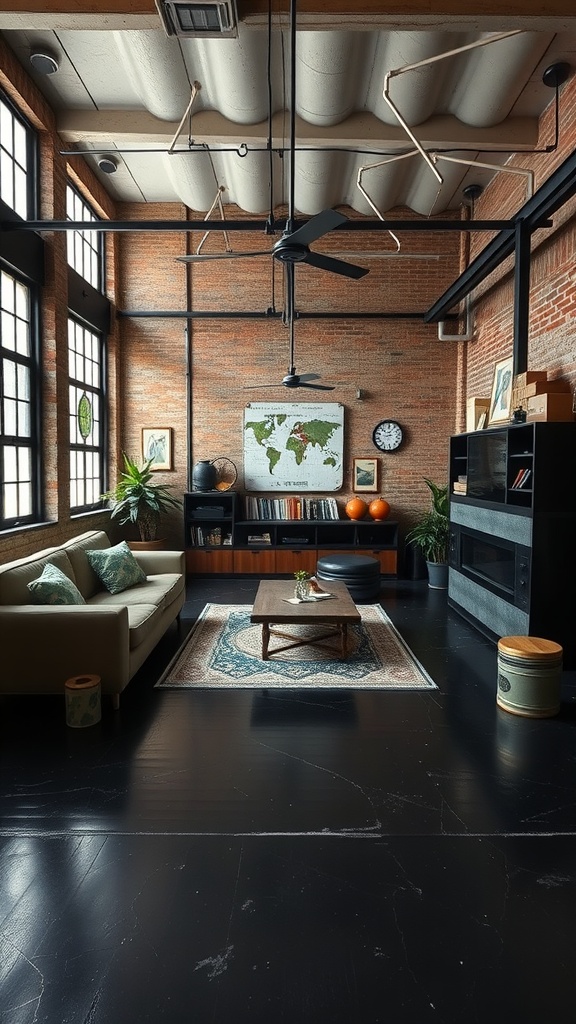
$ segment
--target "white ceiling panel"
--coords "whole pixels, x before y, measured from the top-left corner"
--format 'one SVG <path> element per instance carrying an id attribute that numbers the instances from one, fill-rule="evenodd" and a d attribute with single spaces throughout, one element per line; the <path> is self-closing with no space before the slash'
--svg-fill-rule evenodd
<path id="1" fill-rule="evenodd" d="M 555 99 L 555 91 L 542 83 L 543 71 L 556 61 L 567 61 L 576 71 L 576 35 L 526 31 L 495 42 L 487 32 L 375 28 L 356 32 L 336 18 L 326 30 L 300 29 L 296 35 L 296 108 L 295 211 L 309 216 L 346 203 L 362 214 L 375 215 L 356 184 L 360 168 L 382 165 L 362 173 L 364 186 L 381 215 L 400 205 L 425 216 L 461 205 L 463 186 L 472 182 L 486 184 L 495 172 L 474 162 L 502 165 L 515 152 L 537 148 L 538 115 Z M 162 28 L 138 30 L 66 28 L 50 29 L 5 28 L 2 35 L 56 112 L 63 150 L 82 151 L 109 193 L 118 201 L 181 202 L 197 213 L 208 212 L 221 185 L 224 200 L 251 214 L 262 214 L 288 200 L 288 159 L 275 152 L 288 148 L 290 137 L 290 32 L 273 23 L 268 53 L 269 30 L 240 24 L 237 39 L 168 38 Z M 438 161 L 440 183 L 420 153 L 400 160 L 390 159 L 416 150 L 410 132 L 426 150 L 467 160 L 473 166 Z M 38 75 L 30 65 L 29 54 L 36 47 L 47 49 L 59 60 L 59 70 L 51 76 Z M 116 174 L 106 175 L 98 169 L 97 156 L 115 151 L 120 162 Z M 190 100 L 194 81 L 201 87 L 175 143 L 175 136 Z M 382 96 L 387 80 L 392 107 Z M 270 161 L 268 139 L 275 153 Z"/>

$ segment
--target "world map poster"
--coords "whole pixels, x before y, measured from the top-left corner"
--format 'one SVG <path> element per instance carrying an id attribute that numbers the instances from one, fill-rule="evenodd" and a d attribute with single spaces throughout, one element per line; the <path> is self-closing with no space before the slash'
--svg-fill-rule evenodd
<path id="1" fill-rule="evenodd" d="M 343 485 L 344 407 L 341 403 L 251 403 L 244 410 L 244 481 L 246 490 L 261 491 L 337 491 Z"/>

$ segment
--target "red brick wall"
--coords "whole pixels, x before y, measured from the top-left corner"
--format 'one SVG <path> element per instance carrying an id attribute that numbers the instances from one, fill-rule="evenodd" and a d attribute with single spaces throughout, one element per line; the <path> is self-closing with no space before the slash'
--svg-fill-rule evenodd
<path id="1" fill-rule="evenodd" d="M 574 317 L 576 310 L 574 259 L 576 248 L 576 200 L 572 199 L 553 216 L 553 228 L 540 230 L 533 236 L 532 248 L 528 359 L 528 369 L 548 370 L 550 378 L 565 378 L 574 390 L 576 383 L 576 349 L 574 345 Z M 475 340 L 469 349 L 467 390 L 469 395 L 490 395 L 494 361 L 512 354 L 514 286 L 513 261 L 509 260 L 483 283 L 474 297 Z M 535 188 L 539 187 L 574 150 L 576 143 L 576 79 L 572 78 L 560 90 L 560 130 L 558 148 L 551 153 L 517 154 L 508 161 L 508 166 L 529 168 L 535 172 Z M 477 202 L 475 212 L 477 218 L 512 215 L 528 199 L 524 178 L 500 173 Z M 555 103 L 551 102 L 541 119 L 538 150 L 554 144 Z M 473 239 L 472 256 L 485 246 L 490 236 L 478 236 Z"/>
<path id="2" fill-rule="evenodd" d="M 299 320 L 296 325 L 296 364 L 299 372 L 318 371 L 326 382 L 339 382 L 334 392 L 290 391 L 279 387 L 246 391 L 246 383 L 279 381 L 288 367 L 289 334 L 276 320 L 192 320 L 160 318 L 113 318 L 110 340 L 109 392 L 111 405 L 110 480 L 114 482 L 122 450 L 139 457 L 142 426 L 171 427 L 174 440 L 174 471 L 157 476 L 182 493 L 188 485 L 188 465 L 227 454 L 237 465 L 242 490 L 242 415 L 248 401 L 337 401 L 345 406 L 345 484 L 337 498 L 342 508 L 350 494 L 352 457 L 378 455 L 371 441 L 373 427 L 381 418 L 395 417 L 405 426 L 406 442 L 397 453 L 380 456 L 381 492 L 392 505 L 392 515 L 406 526 L 415 508 L 428 505 L 429 496 L 421 478 L 445 479 L 449 434 L 463 428 L 466 396 L 490 393 L 494 362 L 512 351 L 513 280 L 511 266 L 500 268 L 474 295 L 474 341 L 439 341 L 437 328 L 417 320 Z M 108 266 L 107 291 L 115 310 L 262 310 L 282 307 L 282 270 L 268 258 L 187 266 L 174 258 L 195 248 L 202 234 L 159 233 L 107 235 Z M 400 257 L 369 262 L 370 274 L 358 283 L 308 267 L 296 267 L 296 306 L 299 311 L 423 311 L 430 306 L 453 280 L 489 237 L 427 232 L 405 232 Z M 68 509 L 65 238 L 46 235 L 46 285 L 42 299 L 44 422 L 43 439 L 48 525 L 0 537 L 0 559 L 13 558 L 108 521 L 107 515 L 70 520 Z M 535 235 L 532 277 L 529 368 L 544 368 L 575 383 L 576 367 L 572 327 L 574 308 L 574 201 L 554 216 L 554 228 Z M 0 80 L 42 133 L 42 217 L 63 216 L 66 167 L 49 109 L 0 40 Z M 561 89 L 561 140 L 556 152 L 516 155 L 509 164 L 535 169 L 537 188 L 576 145 L 576 83 L 573 79 Z M 188 212 L 181 206 L 129 205 L 117 209 L 79 158 L 69 167 L 76 183 L 105 216 L 127 219 L 184 218 Z M 525 199 L 525 181 L 501 173 L 476 204 L 477 217 L 512 215 Z M 383 230 L 376 235 L 333 233 L 316 246 L 320 251 L 361 250 L 364 245 L 394 251 L 390 237 Z M 234 249 L 268 248 L 273 240 L 262 234 L 232 234 Z M 554 134 L 553 104 L 542 117 L 539 148 L 552 144 Z M 177 512 L 170 519 L 170 541 L 181 544 L 181 523 Z M 213 234 L 205 248 L 223 248 L 222 236 Z M 366 393 L 362 402 L 355 398 L 358 387 Z M 192 401 L 188 405 L 187 366 Z M 404 209 L 392 215 L 414 217 Z"/>
<path id="3" fill-rule="evenodd" d="M 454 431 L 459 344 L 439 341 L 437 327 L 410 320 L 297 320 L 295 331 L 296 370 L 320 372 L 323 382 L 338 384 L 333 392 L 288 391 L 279 385 L 289 363 L 289 331 L 278 319 L 191 320 L 190 333 L 191 403 L 190 411 L 191 463 L 226 455 L 238 466 L 240 490 L 243 482 L 243 412 L 249 401 L 302 402 L 313 400 L 342 403 L 345 408 L 345 482 L 337 498 L 342 508 L 352 493 L 351 473 L 353 456 L 379 456 L 372 443 L 372 429 L 384 417 L 395 417 L 405 426 L 406 442 L 397 453 L 380 456 L 381 492 L 390 501 L 393 516 L 404 519 L 414 507 L 429 500 L 422 478 L 429 475 L 440 481 L 446 477 L 447 437 Z M 126 235 L 122 240 L 122 285 L 119 306 L 124 309 L 186 309 L 188 287 L 192 310 L 264 311 L 275 304 L 282 311 L 282 269 L 268 257 L 185 265 L 174 261 L 177 254 L 185 251 L 186 235 Z M 459 272 L 459 234 L 405 233 L 401 257 L 368 262 L 370 273 L 358 282 L 306 266 L 296 267 L 296 309 L 302 312 L 331 311 L 425 311 Z M 142 425 L 172 426 L 175 440 L 175 473 L 165 476 L 182 491 L 186 486 L 186 434 L 187 430 L 185 320 L 122 320 L 122 368 L 126 403 L 125 440 L 129 450 L 137 450 Z M 384 231 L 376 237 L 332 235 L 316 247 L 322 251 L 359 250 L 364 246 L 395 252 L 389 236 Z M 271 239 L 251 232 L 231 235 L 234 250 L 271 248 Z M 121 218 L 150 217 L 150 207 L 121 207 Z M 223 237 L 214 233 L 203 250 L 224 249 Z M 184 212 L 154 208 L 154 217 L 182 216 Z M 279 386 L 247 390 L 247 385 L 267 382 Z M 356 399 L 357 388 L 366 393 L 362 402 Z M 202 236 L 198 231 L 190 244 L 195 247 Z M 409 254 L 428 254 L 426 259 L 409 258 Z"/>

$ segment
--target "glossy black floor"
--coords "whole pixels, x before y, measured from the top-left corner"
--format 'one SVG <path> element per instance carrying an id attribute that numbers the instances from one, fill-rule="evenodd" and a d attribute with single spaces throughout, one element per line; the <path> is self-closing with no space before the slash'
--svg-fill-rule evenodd
<path id="1" fill-rule="evenodd" d="M 439 687 L 434 692 L 158 691 L 152 686 L 206 601 L 251 603 L 257 583 L 248 580 L 192 582 L 180 627 L 173 629 L 124 693 L 119 713 L 104 702 L 102 722 L 78 731 L 65 725 L 63 698 L 1 699 L 0 1008 L 1 1024 L 115 1024 L 137 1022 L 341 1024 L 473 1024 L 564 1024 L 575 1020 L 576 910 L 576 673 L 564 673 L 561 715 L 549 720 L 518 719 L 495 705 L 496 652 L 494 646 L 446 607 L 446 596 L 421 582 L 386 583 L 381 602 Z"/>

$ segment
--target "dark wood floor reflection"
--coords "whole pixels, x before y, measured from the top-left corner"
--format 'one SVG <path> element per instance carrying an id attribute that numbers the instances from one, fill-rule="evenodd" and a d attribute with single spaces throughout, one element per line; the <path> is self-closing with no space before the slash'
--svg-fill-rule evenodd
<path id="1" fill-rule="evenodd" d="M 153 686 L 207 601 L 252 603 L 257 583 L 249 579 L 191 582 L 184 613 L 122 696 L 119 713 L 104 701 L 102 722 L 88 729 L 72 730 L 65 723 L 63 697 L 0 699 L 0 1021 L 4 1024 L 123 1024 L 127 1022 L 253 1024 L 428 1024 L 573 1024 L 576 947 L 576 672 L 563 673 L 561 713 L 554 719 L 529 721 L 495 707 L 496 647 L 447 609 L 445 595 L 413 580 L 384 584 L 381 603 L 439 688 L 433 691 L 162 691 Z"/>

